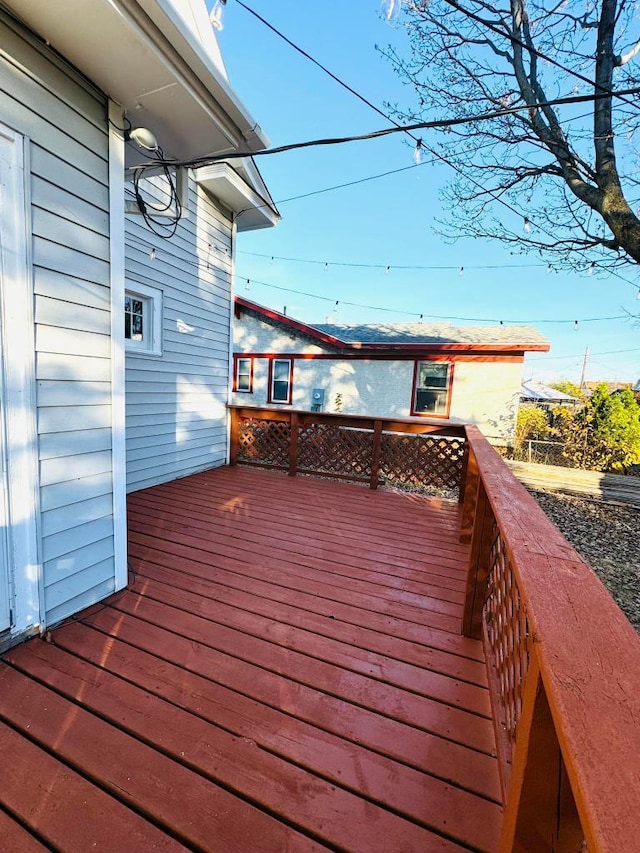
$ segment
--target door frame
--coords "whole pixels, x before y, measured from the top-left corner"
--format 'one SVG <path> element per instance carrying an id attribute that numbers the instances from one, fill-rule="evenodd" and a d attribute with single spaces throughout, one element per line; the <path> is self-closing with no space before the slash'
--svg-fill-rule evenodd
<path id="1" fill-rule="evenodd" d="M 39 488 L 35 362 L 34 290 L 32 282 L 29 139 L 0 122 L 0 145 L 10 165 L 6 177 L 6 203 L 0 205 L 0 229 L 4 239 L 2 249 L 3 282 L 10 282 L 11 286 L 0 286 L 5 401 L 4 412 L 7 482 L 7 541 L 10 601 L 12 622 L 9 632 L 9 643 L 40 630 L 44 610 L 41 562 L 38 551 Z M 2 644 L 8 644 L 4 634 Z"/>

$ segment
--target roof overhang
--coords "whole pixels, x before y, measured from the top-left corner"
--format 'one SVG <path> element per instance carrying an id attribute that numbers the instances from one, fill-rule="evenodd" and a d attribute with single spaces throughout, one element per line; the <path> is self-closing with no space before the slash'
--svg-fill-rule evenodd
<path id="1" fill-rule="evenodd" d="M 245 231 L 274 226 L 280 217 L 261 179 L 259 184 L 263 189 L 264 195 L 260 194 L 237 172 L 225 161 L 198 169 L 195 174 L 197 183 L 218 200 L 236 216 L 237 231 Z"/>
<path id="2" fill-rule="evenodd" d="M 268 319 L 305 334 L 322 342 L 338 348 L 348 353 L 387 355 L 391 358 L 398 357 L 416 357 L 438 354 L 445 356 L 449 354 L 453 355 L 462 353 L 501 357 L 515 356 L 523 359 L 526 352 L 533 351 L 548 352 L 551 345 L 547 342 L 501 344 L 488 342 L 484 343 L 456 342 L 457 341 L 398 343 L 345 341 L 314 327 L 240 297 L 236 295 L 235 300 L 237 318 L 240 309 L 245 308 Z"/>
<path id="3" fill-rule="evenodd" d="M 107 95 L 125 108 L 134 126 L 145 126 L 155 134 L 166 155 L 180 160 L 240 150 L 251 152 L 266 148 L 269 140 L 230 88 L 219 52 L 214 56 L 215 38 L 207 49 L 188 20 L 194 12 L 206 14 L 204 2 L 201 9 L 188 0 L 47 0 L 5 0 L 6 5 L 21 19 Z"/>
<path id="4" fill-rule="evenodd" d="M 240 315 L 242 307 L 247 309 L 269 320 L 279 323 L 288 328 L 293 329 L 331 346 L 348 349 L 349 345 L 343 341 L 335 337 L 322 332 L 315 328 L 285 315 L 238 296 L 235 296 L 235 309 L 237 319 Z"/>

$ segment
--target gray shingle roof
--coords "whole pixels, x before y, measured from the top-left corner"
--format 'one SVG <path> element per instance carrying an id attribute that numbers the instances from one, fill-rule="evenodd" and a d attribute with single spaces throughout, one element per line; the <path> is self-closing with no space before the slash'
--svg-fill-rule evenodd
<path id="1" fill-rule="evenodd" d="M 548 340 L 531 326 L 500 326 L 460 327 L 445 323 L 384 323 L 382 324 L 311 324 L 318 330 L 350 343 L 411 344 L 465 344 L 504 345 L 549 344 Z"/>

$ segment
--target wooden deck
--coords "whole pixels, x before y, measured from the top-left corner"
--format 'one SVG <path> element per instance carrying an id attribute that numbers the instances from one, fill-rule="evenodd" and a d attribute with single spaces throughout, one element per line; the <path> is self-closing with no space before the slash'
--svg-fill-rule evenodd
<path id="1" fill-rule="evenodd" d="M 224 468 L 134 494 L 129 499 L 131 587 L 53 631 L 45 640 L 35 639 L 7 653 L 0 667 L 0 848 L 9 851 L 213 851 L 245 853 L 327 850 L 391 853 L 412 851 L 497 850 L 502 811 L 494 739 L 481 643 L 460 636 L 468 552 L 458 541 L 459 507 L 453 503 L 252 469 Z"/>

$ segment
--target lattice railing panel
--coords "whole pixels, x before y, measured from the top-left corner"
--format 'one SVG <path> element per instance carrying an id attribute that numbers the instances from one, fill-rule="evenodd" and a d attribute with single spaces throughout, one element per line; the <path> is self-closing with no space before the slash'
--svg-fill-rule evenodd
<path id="1" fill-rule="evenodd" d="M 381 479 L 390 484 L 405 484 L 417 486 L 431 486 L 439 488 L 457 489 L 461 483 L 464 451 L 464 440 L 460 438 L 445 438 L 438 436 L 411 434 L 383 433 L 381 445 L 380 470 Z"/>
<path id="2" fill-rule="evenodd" d="M 238 436 L 238 461 L 246 463 L 258 463 L 287 469 L 288 465 L 291 429 L 289 423 L 281 421 L 272 421 L 256 418 L 244 417 L 239 419 Z"/>
<path id="3" fill-rule="evenodd" d="M 305 426 L 300 430 L 298 448 L 298 470 L 368 480 L 371 474 L 373 436 L 370 431 L 316 423 Z"/>
<path id="4" fill-rule="evenodd" d="M 497 526 L 494 521 L 490 559 L 490 570 L 483 616 L 490 659 L 488 663 L 494 670 L 507 738 L 512 752 L 515 744 L 518 723 L 521 715 L 524 683 L 529 666 L 530 652 L 530 634 L 526 608 Z"/>

